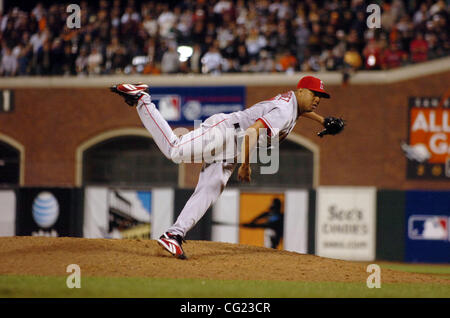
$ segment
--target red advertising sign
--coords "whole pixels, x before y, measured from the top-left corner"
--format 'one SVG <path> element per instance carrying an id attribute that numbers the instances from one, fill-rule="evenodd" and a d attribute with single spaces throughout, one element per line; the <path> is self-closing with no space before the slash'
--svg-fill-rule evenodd
<path id="1" fill-rule="evenodd" d="M 450 178 L 450 98 L 444 96 L 443 98 L 437 97 L 414 97 L 410 98 L 409 107 L 409 145 L 403 145 L 404 149 L 408 158 L 408 177 L 413 178 L 436 179 L 434 178 L 445 179 Z"/>

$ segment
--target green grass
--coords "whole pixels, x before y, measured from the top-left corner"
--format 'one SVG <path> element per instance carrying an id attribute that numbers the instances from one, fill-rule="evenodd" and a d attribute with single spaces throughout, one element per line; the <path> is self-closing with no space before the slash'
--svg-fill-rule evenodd
<path id="1" fill-rule="evenodd" d="M 430 274 L 436 275 L 441 278 L 450 279 L 450 266 L 440 265 L 435 265 L 413 264 L 403 264 L 389 263 L 387 264 L 382 264 L 380 265 L 382 269 L 385 268 L 394 270 L 399 271 L 415 273 Z"/>
<path id="2" fill-rule="evenodd" d="M 126 298 L 130 297 L 135 298 L 145 297 L 150 298 L 252 298 L 333 298 L 337 297 L 354 298 L 366 297 L 428 298 L 450 298 L 450 285 L 426 284 L 382 284 L 380 289 L 368 289 L 365 283 L 297 282 L 265 281 L 238 281 L 179 279 L 145 278 L 121 278 L 81 277 L 81 289 L 69 289 L 66 285 L 66 277 L 30 276 L 7 276 L 0 276 L 0 297 L 5 298 L 21 297 L 25 298 L 34 297 L 68 298 L 72 297 L 81 298 Z"/>

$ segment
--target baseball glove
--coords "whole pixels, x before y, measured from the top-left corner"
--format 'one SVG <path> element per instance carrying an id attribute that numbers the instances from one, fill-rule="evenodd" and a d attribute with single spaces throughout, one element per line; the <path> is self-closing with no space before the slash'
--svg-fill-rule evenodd
<path id="1" fill-rule="evenodd" d="M 341 118 L 330 117 L 326 117 L 324 120 L 324 125 L 325 129 L 318 133 L 318 136 L 322 138 L 323 136 L 328 134 L 331 135 L 335 135 L 341 132 L 344 128 L 346 124 L 346 122 Z"/>

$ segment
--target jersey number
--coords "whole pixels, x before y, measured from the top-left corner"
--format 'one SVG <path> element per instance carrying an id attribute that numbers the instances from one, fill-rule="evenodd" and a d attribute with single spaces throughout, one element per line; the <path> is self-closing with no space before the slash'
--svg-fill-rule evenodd
<path id="1" fill-rule="evenodd" d="M 282 94 L 277 98 L 276 98 L 277 96 L 274 97 L 266 101 L 272 101 L 276 99 L 278 100 L 282 100 L 288 102 L 289 102 L 291 98 L 291 94 L 288 92 Z"/>
<path id="2" fill-rule="evenodd" d="M 281 94 L 279 98 L 277 99 L 282 100 L 288 102 L 289 102 L 291 98 L 291 94 L 288 92 L 286 93 Z"/>

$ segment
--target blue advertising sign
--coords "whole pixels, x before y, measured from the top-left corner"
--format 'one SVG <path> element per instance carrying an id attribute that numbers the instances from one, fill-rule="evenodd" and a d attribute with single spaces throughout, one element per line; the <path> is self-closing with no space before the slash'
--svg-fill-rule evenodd
<path id="1" fill-rule="evenodd" d="M 411 262 L 450 262 L 450 191 L 408 191 L 406 194 L 406 229 L 405 260 Z"/>
<path id="2" fill-rule="evenodd" d="M 224 86 L 218 87 L 215 86 L 211 87 L 154 87 L 150 88 L 151 99 L 162 115 L 170 124 L 181 125 L 194 125 L 194 120 L 199 120 L 203 121 L 207 118 L 218 113 L 229 113 L 245 109 L 246 97 L 246 91 L 244 86 Z"/>
<path id="3" fill-rule="evenodd" d="M 27 187 L 18 189 L 18 197 L 16 215 L 16 235 L 21 236 L 38 236 L 57 237 L 70 236 L 77 237 L 82 236 L 82 207 L 79 203 L 82 197 L 81 189 L 77 188 L 73 189 L 69 188 L 43 188 Z"/>

